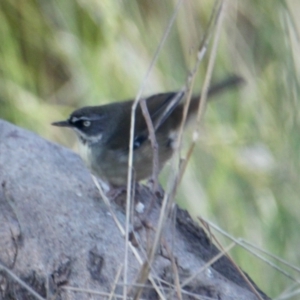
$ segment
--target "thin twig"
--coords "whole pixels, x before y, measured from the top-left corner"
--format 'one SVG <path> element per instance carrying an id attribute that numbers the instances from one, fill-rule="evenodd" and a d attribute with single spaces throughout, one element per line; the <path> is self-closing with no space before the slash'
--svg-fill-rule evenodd
<path id="1" fill-rule="evenodd" d="M 134 133 L 135 115 L 136 109 L 151 71 L 166 40 L 172 27 L 177 15 L 178 11 L 183 0 L 178 0 L 177 4 L 170 20 L 165 31 L 161 41 L 156 51 L 148 69 L 143 79 L 139 90 L 137 94 L 134 102 L 132 106 L 131 115 L 131 120 L 130 135 L 129 146 L 128 169 L 127 187 L 126 208 L 126 221 L 125 228 L 126 234 L 125 238 L 125 242 L 124 271 L 124 287 L 123 294 L 124 300 L 126 300 L 127 290 L 127 284 L 128 260 L 128 247 L 129 228 L 131 200 L 131 184 L 132 180 L 133 160 L 133 151 Z M 156 161 L 155 155 L 158 156 L 154 152 L 154 156 L 153 160 Z M 155 140 L 155 135 L 150 138 Z"/>
<path id="2" fill-rule="evenodd" d="M 178 134 L 178 144 L 181 145 L 182 143 L 182 139 L 183 131 L 187 116 L 188 110 L 190 103 L 194 81 L 200 65 L 204 56 L 207 51 L 207 48 L 209 43 L 219 15 L 221 7 L 220 3 L 220 0 L 216 0 L 213 8 L 212 12 L 207 29 L 205 30 L 204 37 L 203 37 L 199 47 L 197 56 L 196 63 L 190 74 L 187 79 L 186 85 L 188 88 L 188 93 L 184 108 L 184 110 L 182 120 Z"/>
<path id="3" fill-rule="evenodd" d="M 142 268 L 139 283 L 144 283 L 146 280 L 149 273 L 150 269 L 149 263 L 152 263 L 155 254 L 160 240 L 166 217 L 171 206 L 171 199 L 173 199 L 179 181 L 177 175 L 170 185 L 170 193 L 165 193 L 162 205 L 158 223 L 157 230 L 151 251 L 150 252 L 149 257 L 147 262 L 145 262 Z M 207 93 L 208 85 L 211 74 L 213 68 L 218 41 L 219 37 L 220 29 L 220 25 L 222 20 L 221 16 L 224 9 L 220 5 L 220 12 L 217 16 L 218 20 L 217 21 L 217 27 L 212 52 L 210 56 L 209 64 L 207 72 L 206 79 L 204 86 L 204 94 Z M 141 293 L 141 289 L 135 294 L 135 299 L 139 299 L 138 298 Z M 200 117 L 201 115 L 198 111 L 197 123 L 199 123 Z M 199 110 L 201 113 L 203 110 L 203 106 L 200 105 Z M 204 99 L 200 99 L 205 103 L 205 94 Z M 182 175 L 182 172 L 179 172 L 180 176 Z M 206 85 L 206 91 L 205 88 L 205 83 Z"/>
<path id="4" fill-rule="evenodd" d="M 157 192 L 158 186 L 159 165 L 159 160 L 158 151 L 159 151 L 155 133 L 155 129 L 149 113 L 148 108 L 146 104 L 146 100 L 144 99 L 145 98 L 141 99 L 140 104 L 142 111 L 143 115 L 145 119 L 149 134 L 149 138 L 151 143 L 153 154 L 153 169 L 152 174 L 153 186 L 153 190 Z"/>
<path id="5" fill-rule="evenodd" d="M 290 292 L 286 292 L 282 293 L 279 297 L 274 298 L 274 300 L 283 300 L 292 299 L 292 297 L 294 297 L 300 294 L 300 289 L 298 289 Z"/>
<path id="6" fill-rule="evenodd" d="M 226 8 L 226 0 L 223 0 L 220 4 L 219 10 L 217 11 L 218 15 L 217 19 L 216 20 L 216 29 L 214 39 L 213 41 L 211 53 L 209 57 L 208 65 L 201 94 L 201 99 L 200 104 L 198 110 L 197 119 L 195 127 L 195 133 L 198 133 L 198 130 L 200 123 L 202 117 L 204 112 L 204 108 L 206 104 L 208 90 L 215 62 L 216 55 L 219 42 L 222 24 L 223 24 L 224 12 Z M 201 52 L 197 55 L 201 58 L 202 54 Z"/>
<path id="7" fill-rule="evenodd" d="M 176 290 L 178 299 L 181 300 L 182 300 L 182 290 L 180 284 L 179 272 L 178 271 L 177 264 L 176 262 L 173 254 L 168 246 L 167 242 L 163 239 L 162 243 L 167 252 L 169 258 L 172 264 L 173 273 L 175 274 L 175 285 L 174 289 L 171 290 L 171 294 L 175 289 Z M 172 295 L 172 293 L 171 295 L 170 298 Z"/>
<path id="8" fill-rule="evenodd" d="M 227 253 L 226 252 L 226 257 L 227 257 L 238 272 L 243 278 L 248 285 L 251 291 L 256 295 L 259 300 L 263 300 L 262 296 L 259 293 L 256 288 L 252 283 L 241 269 Z M 214 240 L 217 244 L 222 251 L 223 249 L 223 248 L 221 244 L 215 236 L 210 232 L 211 235 Z M 207 223 L 202 218 L 198 217 L 198 220 L 202 223 Z M 207 226 L 208 222 L 207 224 L 204 224 Z"/>
<path id="9" fill-rule="evenodd" d="M 213 27 L 210 26 L 216 25 L 216 31 L 211 53 L 210 53 L 208 66 L 201 95 L 201 99 L 199 99 L 200 102 L 198 110 L 197 119 L 193 135 L 193 139 L 192 143 L 189 148 L 187 153 L 186 158 L 181 160 L 179 170 L 175 179 L 176 183 L 173 184 L 172 193 L 170 194 L 175 195 L 178 187 L 181 181 L 189 160 L 195 147 L 197 141 L 199 125 L 202 117 L 206 101 L 207 96 L 208 86 L 214 65 L 216 53 L 217 48 L 221 29 L 221 25 L 223 20 L 222 15 L 223 17 L 224 5 L 224 0 L 218 4 L 219 1 L 216 1 L 210 21 L 210 25 L 207 30 L 211 31 Z M 206 52 L 207 44 L 211 35 L 210 33 L 206 33 L 204 38 L 199 49 L 196 66 L 191 74 L 191 79 L 190 77 L 189 82 L 193 83 L 193 79 L 195 76 L 201 60 L 202 60 L 204 53 Z M 183 128 L 181 128 L 179 138 L 181 142 L 182 136 L 182 132 Z M 185 109 L 187 114 L 188 107 L 186 105 Z M 183 127 L 183 121 L 180 126 Z M 212 18 L 215 16 L 216 20 Z"/>
<path id="10" fill-rule="evenodd" d="M 110 296 L 110 293 L 106 292 L 96 291 L 98 290 L 85 289 L 76 287 L 68 286 L 62 286 L 61 289 L 69 291 L 79 292 L 82 293 L 98 295 L 108 297 Z M 122 299 L 123 297 L 123 296 L 118 294 L 114 294 L 114 297 L 118 299 Z M 130 300 L 134 298 L 131 297 L 127 297 L 126 300 Z M 141 300 L 143 300 L 142 298 Z"/>
<path id="11" fill-rule="evenodd" d="M 191 276 L 184 281 L 181 285 L 181 289 L 182 288 L 188 284 L 201 273 L 209 268 L 209 267 L 223 256 L 227 254 L 232 248 L 236 246 L 236 243 L 234 242 L 224 249 L 223 247 L 222 251 L 215 256 L 202 266 L 201 267 L 200 269 Z"/>
<path id="12" fill-rule="evenodd" d="M 72 291 L 76 292 L 83 293 L 98 295 L 106 297 L 109 297 L 110 293 L 106 292 L 102 292 L 97 290 L 88 289 L 84 289 L 76 287 L 70 286 L 62 286 L 61 289 L 68 291 Z M 184 290 L 182 290 L 182 293 L 189 296 L 193 297 L 193 299 L 206 300 L 213 300 L 209 297 L 205 297 L 205 296 L 194 293 Z M 170 286 L 168 287 L 164 287 L 165 291 L 170 291 L 174 289 L 174 285 L 173 285 L 168 282 L 161 280 L 164 284 Z M 152 286 L 148 285 L 133 284 L 134 287 L 139 287 L 148 288 L 152 288 Z M 115 298 L 120 299 L 124 297 L 120 294 L 114 294 Z M 133 300 L 133 297 L 132 297 L 127 296 L 127 300 Z M 145 300 L 147 299 L 141 298 L 138 300 Z M 120 285 L 122 284 L 117 284 Z"/>
<path id="13" fill-rule="evenodd" d="M 290 267 L 290 268 L 299 273 L 300 273 L 300 268 L 294 265 L 271 253 L 258 247 L 247 241 L 243 239 L 241 239 L 241 243 L 245 244 L 264 254 L 265 254 L 278 261 L 286 266 Z"/>
<path id="14" fill-rule="evenodd" d="M 112 297 L 115 296 L 115 291 L 117 284 L 119 280 L 119 278 L 121 274 L 123 267 L 123 265 L 121 265 L 118 270 L 117 275 L 116 273 L 116 277 L 113 284 L 112 289 L 110 293 L 110 295 L 108 299 L 108 300 L 112 300 Z"/>
<path id="15" fill-rule="evenodd" d="M 98 182 L 96 177 L 92 176 L 92 178 L 101 196 L 104 200 L 104 202 L 107 206 L 110 213 L 120 232 L 122 236 L 125 236 L 125 230 L 112 209 L 111 205 L 108 199 Z M 164 300 L 165 298 L 161 291 L 157 285 L 151 274 L 150 273 L 149 280 L 153 286 L 158 295 L 159 295 L 160 299 Z M 143 264 L 143 260 L 135 247 L 130 243 L 129 242 L 129 247 L 136 258 L 139 264 L 141 265 Z"/>
<path id="16" fill-rule="evenodd" d="M 17 276 L 10 270 L 7 268 L 1 263 L 0 264 L 0 270 L 1 270 L 7 273 L 12 279 L 18 283 L 25 289 L 33 296 L 37 299 L 42 300 L 47 300 L 41 296 L 35 291 L 26 283 Z"/>
<path id="17" fill-rule="evenodd" d="M 205 221 L 202 217 L 201 219 L 211 227 L 231 240 L 234 241 L 240 246 L 256 257 L 260 259 L 278 271 L 283 274 L 288 278 L 299 284 L 300 284 L 300 280 L 293 277 L 289 274 L 271 262 L 267 260 L 263 257 L 250 249 L 244 244 L 243 239 L 239 239 L 235 238 L 219 227 L 211 222 L 205 219 Z"/>
<path id="18" fill-rule="evenodd" d="M 157 248 L 161 237 L 164 220 L 165 219 L 167 214 L 165 213 L 168 202 L 168 200 L 167 202 L 168 196 L 166 192 L 164 198 L 162 205 L 158 222 L 157 228 L 158 228 L 155 235 L 152 247 L 148 256 L 148 258 L 144 263 L 141 269 L 140 273 L 140 277 L 138 281 L 138 283 L 143 284 L 145 283 L 149 275 L 150 269 L 150 267 L 154 259 Z M 141 294 L 142 290 L 141 288 L 137 290 L 137 291 L 134 298 L 135 300 L 139 299 L 139 298 Z"/>

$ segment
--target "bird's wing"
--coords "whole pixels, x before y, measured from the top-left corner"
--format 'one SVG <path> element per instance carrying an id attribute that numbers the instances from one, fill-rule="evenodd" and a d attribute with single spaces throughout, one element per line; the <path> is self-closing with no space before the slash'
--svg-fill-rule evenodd
<path id="1" fill-rule="evenodd" d="M 149 97 L 146 101 L 153 124 L 155 131 L 157 131 L 161 126 L 164 123 L 181 101 L 184 96 L 185 92 L 183 89 L 182 91 L 176 92 L 172 92 L 160 94 Z M 154 109 L 150 108 L 154 107 Z M 157 103 L 154 102 L 158 102 L 157 106 Z"/>
<path id="2" fill-rule="evenodd" d="M 172 92 L 157 94 L 146 98 L 146 102 L 150 117 L 152 121 L 155 132 L 161 127 L 174 110 L 178 105 L 182 99 L 184 95 L 184 90 L 179 92 Z M 136 120 L 134 144 L 134 149 L 138 149 L 148 138 L 149 132 L 146 122 L 141 110 L 141 107 L 138 107 L 136 115 L 140 116 Z"/>
<path id="3" fill-rule="evenodd" d="M 153 124 L 155 132 L 162 126 L 181 100 L 184 94 L 183 92 L 175 93 L 177 92 L 170 92 L 166 93 L 156 94 L 145 99 L 149 114 Z M 129 100 L 120 103 L 118 106 L 119 112 L 119 116 L 117 125 L 109 140 L 106 143 L 108 148 L 112 150 L 119 149 L 123 151 L 128 151 L 128 144 L 130 136 L 131 112 L 131 108 L 134 100 Z M 136 109 L 135 120 L 134 149 L 138 149 L 149 137 L 149 131 L 140 105 L 138 105 Z"/>

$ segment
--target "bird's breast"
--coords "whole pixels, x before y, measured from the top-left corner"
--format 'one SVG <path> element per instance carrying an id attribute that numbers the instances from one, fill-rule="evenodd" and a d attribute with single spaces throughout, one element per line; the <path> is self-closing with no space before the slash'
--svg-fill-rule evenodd
<path id="1" fill-rule="evenodd" d="M 87 166 L 94 174 L 116 186 L 124 185 L 127 183 L 128 163 L 128 151 L 112 149 L 108 149 L 108 148 L 98 144 L 91 145 L 80 143 L 79 148 L 80 155 L 85 162 Z M 143 145 L 134 151 L 133 156 L 133 168 L 135 180 L 139 181 L 150 177 L 153 169 L 153 150 L 151 146 L 150 141 L 146 141 Z M 158 141 L 161 146 L 158 150 L 159 166 L 159 171 L 165 163 L 172 155 L 174 146 L 174 135 L 172 132 L 169 137 L 164 139 L 164 144 L 160 141 Z"/>
<path id="2" fill-rule="evenodd" d="M 91 169 L 92 165 L 92 150 L 90 146 L 86 143 L 84 143 L 80 142 L 78 147 L 79 149 L 79 153 L 81 157 L 84 161 L 88 167 L 89 168 Z"/>

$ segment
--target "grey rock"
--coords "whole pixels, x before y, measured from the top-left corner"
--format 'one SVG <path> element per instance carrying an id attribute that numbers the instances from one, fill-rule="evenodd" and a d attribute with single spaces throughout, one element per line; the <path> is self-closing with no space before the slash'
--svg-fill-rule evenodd
<path id="1" fill-rule="evenodd" d="M 124 238 L 109 209 L 100 197 L 89 172 L 78 155 L 65 148 L 54 144 L 30 132 L 0 120 L 0 264 L 6 267 L 43 297 L 55 299 L 106 299 L 102 296 L 85 292 L 89 290 L 110 293 L 118 272 L 124 261 Z M 217 248 L 211 244 L 204 231 L 191 221 L 187 213 L 179 210 L 175 229 L 173 221 L 168 218 L 163 233 L 164 245 L 168 245 L 172 255 L 162 245 L 155 259 L 152 273 L 157 283 L 159 278 L 171 283 L 174 281 L 174 260 L 181 282 L 194 273 L 218 252 Z M 187 292 L 211 299 L 234 300 L 257 299 L 240 275 L 226 258 L 222 258 L 184 288 Z M 36 299 L 33 295 L 23 287 L 0 266 L 0 299 Z M 144 260 L 147 246 L 153 235 L 149 234 L 149 229 L 143 228 L 136 232 L 139 247 L 134 248 Z M 141 268 L 130 247 L 128 258 L 128 280 L 131 284 L 136 281 Z M 123 207 L 118 203 L 111 203 L 112 212 L 124 227 L 125 219 Z M 148 280 L 142 299 L 160 299 Z M 156 202 L 148 221 L 155 226 L 161 208 Z M 177 293 L 166 288 L 164 292 L 167 299 L 177 299 Z M 122 293 L 122 271 L 114 293 Z M 183 291 L 183 299 L 197 299 L 197 296 L 188 295 Z M 68 290 L 67 287 L 81 288 L 81 292 Z M 262 299 L 269 298 L 261 292 Z"/>

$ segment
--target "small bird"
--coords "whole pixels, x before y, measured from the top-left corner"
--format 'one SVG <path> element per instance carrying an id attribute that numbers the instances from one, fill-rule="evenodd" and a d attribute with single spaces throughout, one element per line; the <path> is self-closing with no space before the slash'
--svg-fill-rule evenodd
<path id="1" fill-rule="evenodd" d="M 131 118 L 131 109 L 133 104 L 133 100 L 117 102 L 99 106 L 94 106 L 84 107 L 74 111 L 67 120 L 52 123 L 53 126 L 69 127 L 73 129 L 79 138 L 80 154 L 93 173 L 114 187 L 126 186 L 127 178 Z M 161 170 L 166 162 L 170 159 L 175 149 L 177 134 L 182 120 L 184 104 L 184 92 L 169 92 L 165 93 L 157 94 L 144 98 L 155 130 L 155 134 L 158 147 L 158 152 L 159 170 Z M 152 174 L 153 166 L 153 151 L 149 137 L 148 128 L 140 106 L 138 104 L 135 115 L 135 125 L 133 147 L 133 157 L 134 179 L 138 181 L 149 178 Z M 231 77 L 211 87 L 208 92 L 208 98 L 229 88 L 235 87 L 242 83 L 243 79 L 238 76 L 231 76 Z M 197 114 L 200 99 L 200 95 L 192 97 L 187 115 L 187 121 Z"/>

